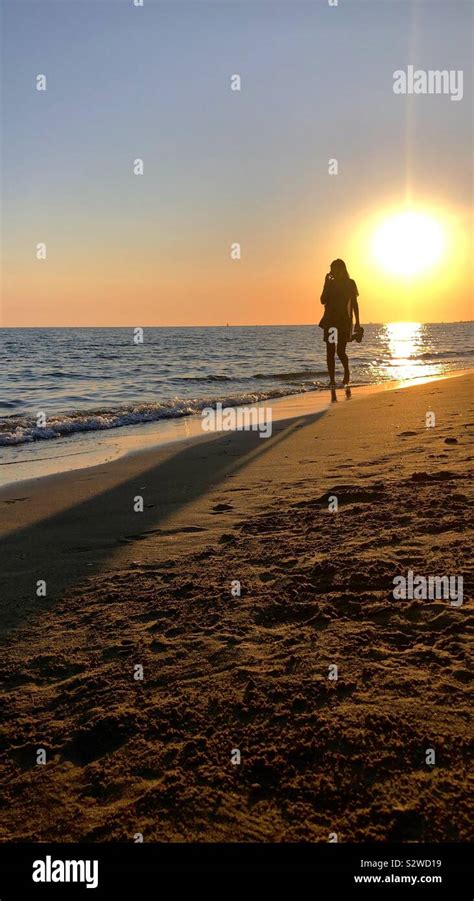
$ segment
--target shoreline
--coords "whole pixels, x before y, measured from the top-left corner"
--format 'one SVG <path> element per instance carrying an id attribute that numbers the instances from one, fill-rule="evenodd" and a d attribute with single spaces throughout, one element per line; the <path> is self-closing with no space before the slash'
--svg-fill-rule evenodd
<path id="1" fill-rule="evenodd" d="M 470 712 L 467 629 L 473 618 L 469 506 L 472 490 L 469 474 L 473 374 L 373 394 L 355 403 L 334 404 L 327 412 L 278 421 L 272 438 L 261 440 L 253 433 L 235 432 L 125 456 L 115 463 L 34 481 L 2 507 L 3 590 L 0 599 L 4 649 L 5 715 L 0 767 L 7 802 L 0 813 L 0 836 L 18 841 L 131 841 L 136 831 L 158 841 L 326 841 L 334 830 L 341 841 L 466 841 L 471 835 L 467 774 L 469 747 L 465 732 Z M 428 575 L 461 574 L 464 578 L 464 604 L 458 608 L 445 599 L 393 599 L 393 579 L 410 571 Z M 35 764 L 37 747 L 45 747 L 47 773 Z M 436 766 L 426 766 L 426 748 L 435 749 Z M 145 497 L 143 513 L 133 512 L 136 495 Z M 436 427 L 426 428 L 427 411 L 436 412 Z M 35 595 L 38 578 L 47 584 L 46 596 Z M 328 497 L 338 497 L 338 513 L 328 511 Z M 230 752 L 241 750 L 241 765 L 233 766 Z M 134 679 L 135 665 L 143 666 L 143 681 Z M 336 665 L 338 680 L 327 678 Z"/>
<path id="2" fill-rule="evenodd" d="M 138 425 L 124 426 L 114 429 L 79 432 L 70 436 L 18 445 L 21 456 L 31 455 L 29 460 L 22 459 L 0 463 L 0 499 L 4 490 L 14 484 L 19 485 L 27 481 L 89 468 L 118 460 L 127 455 L 190 441 L 203 435 L 201 414 L 159 420 Z M 328 409 L 332 403 L 330 388 L 286 395 L 277 398 L 231 408 L 271 409 L 273 421 L 299 417 Z M 439 375 L 422 376 L 412 380 L 394 380 L 352 387 L 351 400 L 357 400 L 383 391 L 403 389 L 433 381 L 462 376 L 474 371 L 473 369 L 449 370 Z M 336 391 L 337 400 L 345 400 L 344 390 L 339 385 Z M 15 445 L 3 448 L 9 451 L 16 451 Z M 48 448 L 52 454 L 47 455 Z"/>

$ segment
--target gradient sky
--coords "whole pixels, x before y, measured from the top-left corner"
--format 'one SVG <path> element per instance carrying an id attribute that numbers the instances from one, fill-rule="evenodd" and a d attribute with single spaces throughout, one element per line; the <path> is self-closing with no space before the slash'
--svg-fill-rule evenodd
<path id="1" fill-rule="evenodd" d="M 470 0 L 341 0 L 335 9 L 325 0 L 145 0 L 141 9 L 128 0 L 1 0 L 3 23 L 2 183 L 3 231 L 2 320 L 3 326 L 184 325 L 307 323 L 319 321 L 321 285 L 331 259 L 341 256 L 359 285 L 362 321 L 448 321 L 472 319 L 472 131 L 471 38 L 472 6 Z M 368 251 L 374 221 L 407 201 L 414 207 L 441 216 L 448 230 L 449 249 L 437 269 L 411 282 L 388 275 L 375 266 Z M 410 64 L 422 69 L 464 69 L 464 99 L 455 103 L 446 96 L 397 96 L 392 92 L 393 72 Z M 37 74 L 46 74 L 49 88 L 43 94 L 34 87 Z M 241 242 L 242 260 L 230 260 L 230 243 Z M 133 176 L 133 159 L 144 158 L 145 175 Z M 47 243 L 48 260 L 35 259 L 36 244 Z M 230 77 L 241 74 L 242 92 L 230 91 Z M 328 159 L 338 159 L 339 175 L 328 175 Z"/>

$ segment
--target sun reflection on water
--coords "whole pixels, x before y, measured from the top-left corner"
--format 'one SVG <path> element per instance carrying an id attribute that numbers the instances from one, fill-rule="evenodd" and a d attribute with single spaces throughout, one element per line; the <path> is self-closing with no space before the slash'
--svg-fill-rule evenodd
<path id="1" fill-rule="evenodd" d="M 425 330 L 422 323 L 416 322 L 395 322 L 384 325 L 381 337 L 386 349 L 386 358 L 380 368 L 384 378 L 395 379 L 405 381 L 416 378 L 440 375 L 445 367 L 438 364 L 424 362 L 424 357 L 433 349 L 431 343 L 426 341 Z"/>

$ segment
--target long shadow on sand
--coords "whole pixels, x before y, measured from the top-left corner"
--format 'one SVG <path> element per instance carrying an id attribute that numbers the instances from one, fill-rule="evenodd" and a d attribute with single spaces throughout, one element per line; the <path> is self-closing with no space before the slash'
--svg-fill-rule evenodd
<path id="1" fill-rule="evenodd" d="M 316 421 L 324 415 L 323 411 L 310 416 L 274 422 L 272 438 L 260 439 L 258 432 L 240 432 L 232 436 L 232 460 L 226 449 L 230 440 L 229 432 L 206 441 L 200 440 L 189 444 L 155 466 L 138 471 L 135 476 L 82 502 L 13 532 L 0 540 L 0 557 L 2 564 L 0 603 L 0 635 L 4 637 L 12 630 L 24 624 L 29 616 L 50 608 L 69 589 L 78 587 L 85 579 L 101 572 L 108 558 L 125 542 L 133 542 L 143 533 L 159 527 L 160 522 L 221 484 L 227 477 L 246 467 L 251 461 L 273 449 L 275 445 L 288 439 L 299 429 Z M 145 508 L 142 514 L 133 511 L 133 498 L 137 495 L 144 496 Z M 47 596 L 37 598 L 36 585 L 39 579 L 46 580 Z M 214 467 L 203 467 L 202 459 L 211 448 L 213 456 Z"/>

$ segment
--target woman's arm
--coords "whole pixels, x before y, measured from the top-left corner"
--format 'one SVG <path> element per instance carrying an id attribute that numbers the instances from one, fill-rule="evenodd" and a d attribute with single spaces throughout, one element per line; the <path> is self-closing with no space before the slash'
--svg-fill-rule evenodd
<path id="1" fill-rule="evenodd" d="M 325 277 L 325 283 L 324 281 L 323 291 L 320 298 L 321 303 L 324 305 L 327 303 L 327 291 L 329 280 L 329 275 L 328 273 Z"/>

